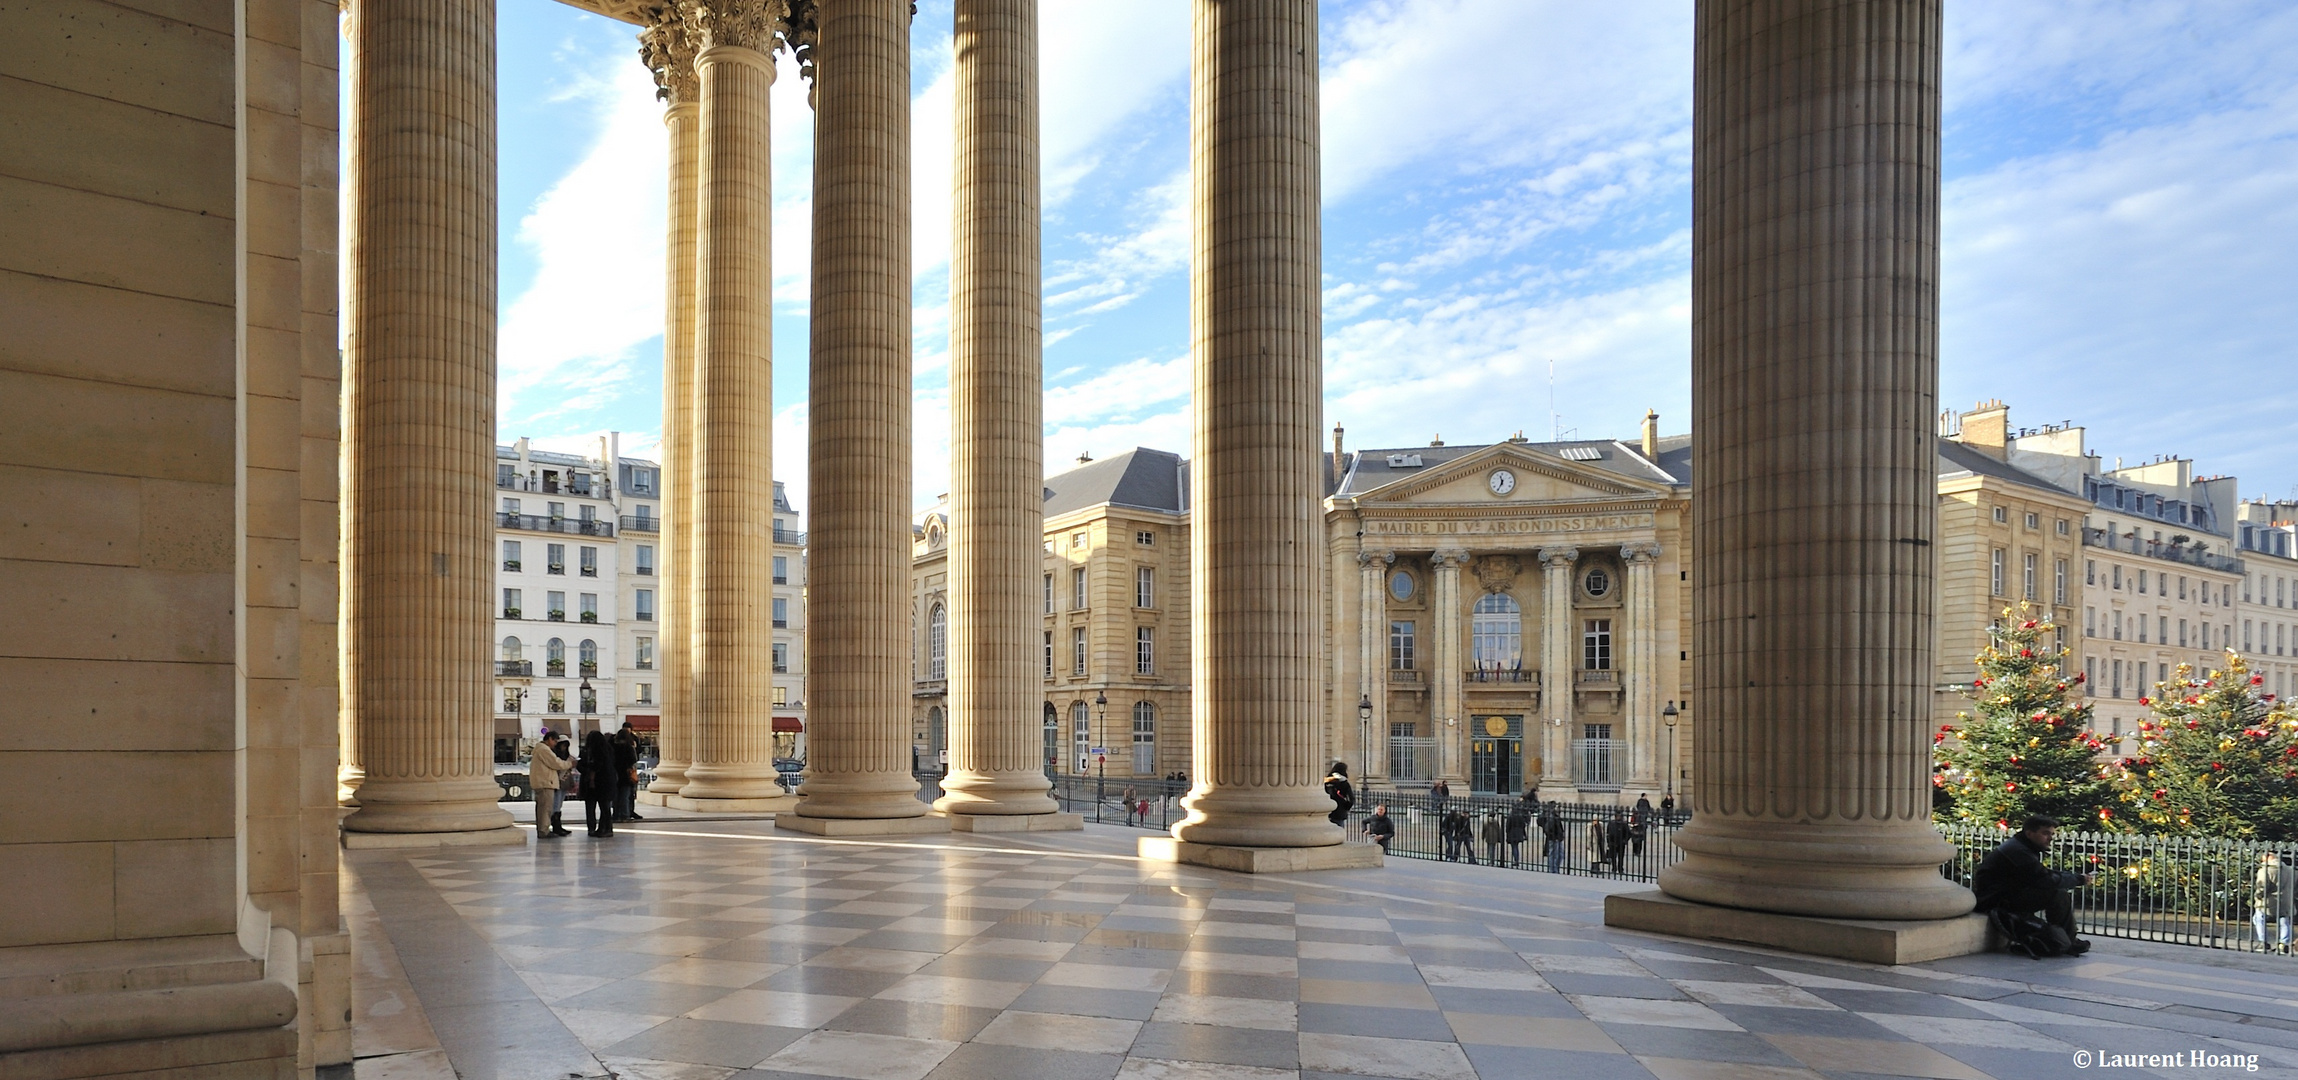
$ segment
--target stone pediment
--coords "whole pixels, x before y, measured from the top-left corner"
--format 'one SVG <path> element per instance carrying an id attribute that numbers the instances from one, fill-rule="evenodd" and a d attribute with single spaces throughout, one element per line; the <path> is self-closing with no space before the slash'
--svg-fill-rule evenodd
<path id="1" fill-rule="evenodd" d="M 1628 499 L 1641 500 L 1670 494 L 1670 487 L 1657 481 L 1644 482 L 1557 456 L 1522 444 L 1499 444 L 1415 474 L 1402 477 L 1355 497 L 1358 505 L 1409 504 L 1489 505 L 1535 503 L 1583 503 Z M 1491 485 L 1495 472 L 1506 469 L 1514 486 L 1505 494 L 1496 494 Z"/>

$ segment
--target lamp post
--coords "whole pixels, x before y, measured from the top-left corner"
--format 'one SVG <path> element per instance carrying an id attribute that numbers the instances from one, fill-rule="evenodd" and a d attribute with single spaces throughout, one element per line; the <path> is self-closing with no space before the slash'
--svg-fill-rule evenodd
<path id="1" fill-rule="evenodd" d="M 1096 755 L 1096 820 L 1105 795 L 1105 782 L 1107 753 L 1104 745 L 1104 753 Z M 1107 735 L 1106 718 L 1107 698 L 1105 692 L 1097 691 L 1094 703 L 1096 707 L 1096 729 L 1100 734 Z"/>
<path id="2" fill-rule="evenodd" d="M 587 676 L 583 676 L 579 684 L 578 689 L 579 705 L 583 714 L 587 719 L 595 710 L 595 691 Z"/>
<path id="3" fill-rule="evenodd" d="M 1672 799 L 1674 785 L 1677 778 L 1677 771 L 1674 763 L 1677 736 L 1676 731 L 1679 715 L 1679 710 L 1675 702 L 1669 701 L 1662 711 L 1662 718 L 1667 731 L 1667 742 L 1668 748 L 1667 761 L 1666 796 Z"/>
<path id="4" fill-rule="evenodd" d="M 1358 703 L 1360 760 L 1357 781 L 1359 785 L 1365 784 L 1369 778 L 1370 726 L 1372 707 L 1368 694 L 1362 694 Z"/>

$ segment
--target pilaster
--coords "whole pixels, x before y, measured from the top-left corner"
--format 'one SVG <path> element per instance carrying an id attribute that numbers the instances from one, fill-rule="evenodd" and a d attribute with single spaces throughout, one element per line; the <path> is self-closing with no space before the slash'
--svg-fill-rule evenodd
<path id="1" fill-rule="evenodd" d="M 1537 552 L 1543 568 L 1541 636 L 1542 662 L 1542 713 L 1544 740 L 1542 787 L 1544 791 L 1564 792 L 1576 788 L 1571 750 L 1575 735 L 1574 663 L 1573 646 L 1576 640 L 1572 603 L 1574 573 L 1579 551 L 1571 547 L 1542 547 Z"/>
<path id="2" fill-rule="evenodd" d="M 1348 741 L 1357 748 L 1359 783 L 1388 774 L 1385 749 L 1387 692 L 1385 652 L 1388 621 L 1385 596 L 1386 578 L 1396 559 L 1393 550 L 1361 551 L 1355 556 L 1360 570 L 1357 630 L 1357 701 L 1342 702 L 1340 711 L 1354 734 Z M 1371 703 L 1371 716 L 1368 721 L 1359 715 L 1359 702 Z"/>
<path id="3" fill-rule="evenodd" d="M 1462 682 L 1465 666 L 1462 644 L 1463 608 L 1460 592 L 1461 571 L 1470 557 L 1465 549 L 1447 548 L 1433 552 L 1434 577 L 1431 607 L 1434 665 L 1430 687 L 1432 737 L 1437 756 L 1435 776 L 1449 783 L 1466 781 L 1464 750 L 1460 725 L 1464 704 Z"/>
<path id="4" fill-rule="evenodd" d="M 1619 548 L 1626 567 L 1623 631 L 1620 654 L 1629 738 L 1629 762 L 1624 794 L 1659 793 L 1663 744 L 1656 691 L 1658 669 L 1656 597 L 1654 590 L 1654 563 L 1661 549 L 1657 543 L 1632 543 Z"/>

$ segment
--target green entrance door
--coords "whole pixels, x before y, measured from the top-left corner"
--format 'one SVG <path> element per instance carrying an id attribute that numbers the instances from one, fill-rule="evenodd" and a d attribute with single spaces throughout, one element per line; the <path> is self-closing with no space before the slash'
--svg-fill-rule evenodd
<path id="1" fill-rule="evenodd" d="M 1471 717 L 1470 764 L 1470 787 L 1474 794 L 1515 794 L 1522 790 L 1523 768 L 1523 719 L 1521 715 L 1486 715 Z"/>

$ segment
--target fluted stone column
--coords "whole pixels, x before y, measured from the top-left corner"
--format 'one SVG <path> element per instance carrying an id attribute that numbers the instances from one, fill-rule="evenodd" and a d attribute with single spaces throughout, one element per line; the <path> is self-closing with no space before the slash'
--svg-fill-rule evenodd
<path id="1" fill-rule="evenodd" d="M 1318 709 L 1321 394 L 1320 234 L 1317 10 L 1315 0 L 1196 0 L 1191 114 L 1195 241 L 1191 280 L 1195 416 L 1192 542 L 1193 791 L 1183 799 L 1189 816 L 1172 831 L 1184 843 L 1278 848 L 1339 845 L 1343 833 L 1326 820 Z"/>
<path id="2" fill-rule="evenodd" d="M 824 0 L 819 11 L 811 326 L 809 654 L 809 756 L 800 809 L 777 818 L 778 826 L 818 832 L 878 832 L 947 827 L 941 818 L 928 819 L 909 765 L 909 499 L 911 471 L 909 10 L 906 0 Z"/>
<path id="3" fill-rule="evenodd" d="M 1680 899 L 1779 913 L 1895 920 L 1937 919 L 1968 912 L 1973 898 L 1936 869 L 1951 852 L 1930 823 L 1930 781 L 1941 17 L 1939 0 L 1891 0 L 1783 5 L 1760 0 L 1703 0 L 1696 19 L 1693 362 L 1696 499 L 1694 817 L 1678 841 L 1687 857 L 1661 874 L 1661 888 Z"/>
<path id="4" fill-rule="evenodd" d="M 1057 813 L 1042 759 L 1040 633 L 1044 479 L 1042 422 L 1036 0 L 957 0 L 955 11 L 956 106 L 950 334 L 951 481 L 948 567 L 951 595 L 949 638 L 950 767 L 937 808 L 960 818 L 1035 816 L 1066 827 L 1082 828 L 1082 817 Z"/>
<path id="5" fill-rule="evenodd" d="M 1449 782 L 1466 780 L 1463 749 L 1459 744 L 1464 703 L 1462 681 L 1467 665 L 1463 647 L 1463 611 L 1460 588 L 1461 571 L 1470 557 L 1465 549 L 1449 548 L 1433 552 L 1434 579 L 1431 602 L 1433 671 L 1430 695 L 1433 745 L 1436 749 L 1435 778 Z"/>
<path id="6" fill-rule="evenodd" d="M 346 844 L 521 842 L 492 779 L 493 483 L 496 354 L 495 11 L 490 0 L 364 0 L 355 7 L 357 81 L 351 90 L 358 158 L 350 291 L 353 297 L 351 455 L 353 610 L 351 649 L 356 652 L 358 758 L 364 769 Z"/>
<path id="7" fill-rule="evenodd" d="M 1660 552 L 1657 544 L 1631 543 L 1620 548 L 1626 567 L 1622 633 L 1619 654 L 1629 741 L 1629 764 L 1625 787 L 1634 793 L 1657 792 L 1661 774 L 1662 737 L 1656 688 L 1658 668 L 1656 598 L 1654 590 L 1654 561 Z"/>
<path id="8" fill-rule="evenodd" d="M 345 337 L 338 422 L 342 437 L 339 448 L 338 565 L 338 746 L 337 797 L 340 806 L 356 807 L 356 791 L 364 781 L 358 713 L 360 698 L 359 651 L 351 646 L 356 640 L 355 602 L 359 593 L 355 546 L 348 539 L 358 534 L 357 501 L 350 496 L 357 470 L 353 426 L 359 382 L 354 365 L 362 353 L 357 344 L 359 289 L 346 287 L 342 299 L 341 325 Z M 340 238 L 348 251 L 357 240 L 359 135 L 356 98 L 340 110 L 342 157 L 339 180 L 342 198 Z M 343 80 L 346 86 L 358 87 L 358 18 L 348 3 L 341 14 Z"/>
<path id="9" fill-rule="evenodd" d="M 1578 549 L 1569 547 L 1543 547 L 1537 552 L 1543 567 L 1541 634 L 1542 674 L 1541 711 L 1545 736 L 1541 788 L 1561 792 L 1575 788 L 1571 747 L 1574 736 L 1575 670 L 1573 647 L 1576 640 L 1571 599 Z"/>
<path id="10" fill-rule="evenodd" d="M 1356 745 L 1359 761 L 1354 763 L 1364 775 L 1357 777 L 1360 783 L 1377 775 L 1386 776 L 1386 755 L 1376 751 L 1385 745 L 1387 684 L 1385 649 L 1387 644 L 1386 576 L 1397 558 L 1392 550 L 1365 551 L 1357 554 L 1360 573 L 1358 635 L 1358 700 L 1340 703 L 1352 736 L 1344 742 Z M 1372 707 L 1369 722 L 1358 715 L 1358 702 L 1369 701 Z"/>
<path id="11" fill-rule="evenodd" d="M 642 56 L 658 83 L 658 96 L 668 103 L 664 119 L 669 145 L 669 164 L 665 326 L 663 353 L 663 528 L 659 567 L 661 584 L 656 659 L 660 673 L 659 761 L 647 791 L 660 797 L 679 793 L 692 758 L 693 730 L 691 649 L 694 460 L 693 456 L 697 222 L 700 86 L 694 63 L 696 42 L 678 9 L 660 9 L 656 23 L 642 33 Z"/>
<path id="12" fill-rule="evenodd" d="M 687 9 L 700 50 L 695 57 L 699 96 L 697 165 L 692 433 L 691 625 L 692 755 L 674 807 L 764 809 L 785 796 L 773 765 L 771 598 L 772 521 L 771 178 L 768 96 L 775 74 L 772 52 L 777 25 L 767 4 L 716 0 Z"/>

